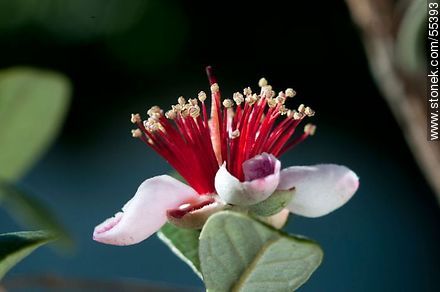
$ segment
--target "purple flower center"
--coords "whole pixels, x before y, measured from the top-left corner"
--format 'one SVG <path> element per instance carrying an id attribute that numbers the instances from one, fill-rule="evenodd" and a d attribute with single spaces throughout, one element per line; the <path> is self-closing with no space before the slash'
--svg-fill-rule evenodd
<path id="1" fill-rule="evenodd" d="M 263 153 L 252 158 L 244 162 L 242 166 L 245 178 L 245 181 L 250 181 L 268 176 L 269 175 L 274 174 L 275 170 L 276 162 L 276 158 L 273 156 L 266 153 Z"/>

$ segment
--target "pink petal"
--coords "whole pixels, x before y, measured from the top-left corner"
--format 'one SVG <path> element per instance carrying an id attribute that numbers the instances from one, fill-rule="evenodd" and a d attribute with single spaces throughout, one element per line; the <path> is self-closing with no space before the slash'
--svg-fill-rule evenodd
<path id="1" fill-rule="evenodd" d="M 225 163 L 221 166 L 216 175 L 215 180 L 215 187 L 218 194 L 224 201 L 230 204 L 246 206 L 258 203 L 266 199 L 276 190 L 280 177 L 280 171 L 281 163 L 274 156 L 263 153 L 265 154 L 255 156 L 255 157 L 243 163 L 243 166 L 245 177 L 253 179 L 250 181 L 241 182 L 227 171 Z"/>
<path id="2" fill-rule="evenodd" d="M 118 212 L 115 216 L 108 219 L 99 225 L 95 227 L 93 239 L 99 242 L 115 245 L 129 245 L 138 243 L 152 235 L 166 223 L 167 219 L 166 210 L 179 207 L 182 204 L 197 197 L 196 191 L 190 187 L 167 175 L 161 175 L 145 180 L 139 187 L 133 198 L 122 208 L 122 212 Z"/>
<path id="3" fill-rule="evenodd" d="M 305 166 L 296 166 L 287 168 L 282 170 L 280 176 L 280 182 L 277 189 L 287 190 L 293 187 L 295 188 L 292 200 L 288 207 L 291 212 L 300 215 L 308 217 L 317 217 L 325 215 L 344 205 L 353 195 L 359 187 L 359 180 L 356 174 L 345 166 L 330 164 L 324 164 L 309 167 Z"/>

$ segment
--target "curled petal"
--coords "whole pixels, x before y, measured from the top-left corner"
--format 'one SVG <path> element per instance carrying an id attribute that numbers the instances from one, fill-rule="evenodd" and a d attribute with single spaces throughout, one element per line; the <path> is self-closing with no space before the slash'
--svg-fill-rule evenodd
<path id="1" fill-rule="evenodd" d="M 324 164 L 313 166 L 297 166 L 286 168 L 281 171 L 278 189 L 284 190 L 292 188 L 295 188 L 292 200 L 288 207 L 291 212 L 300 215 L 308 217 L 317 217 L 325 215 L 344 205 L 353 195 L 359 187 L 359 180 L 356 174 L 345 166 L 330 164 Z"/>
<path id="2" fill-rule="evenodd" d="M 147 238 L 158 230 L 167 220 L 166 210 L 176 208 L 182 204 L 197 197 L 196 191 L 190 187 L 167 175 L 162 175 L 145 180 L 139 187 L 133 198 L 122 208 L 122 212 L 118 212 L 115 216 L 106 220 L 94 229 L 93 239 L 99 242 L 115 245 L 129 245 L 138 243 Z"/>
<path id="3" fill-rule="evenodd" d="M 225 163 L 221 166 L 216 175 L 215 180 L 215 187 L 218 194 L 224 201 L 230 204 L 246 206 L 252 205 L 260 202 L 266 199 L 276 190 L 280 177 L 280 171 L 281 163 L 277 160 L 273 162 L 273 166 L 269 172 L 265 172 L 264 176 L 260 176 L 261 172 L 257 171 L 255 165 L 252 165 L 252 162 L 248 163 L 248 177 L 256 177 L 254 180 L 241 182 L 227 171 Z M 261 159 L 258 155 L 255 159 Z"/>

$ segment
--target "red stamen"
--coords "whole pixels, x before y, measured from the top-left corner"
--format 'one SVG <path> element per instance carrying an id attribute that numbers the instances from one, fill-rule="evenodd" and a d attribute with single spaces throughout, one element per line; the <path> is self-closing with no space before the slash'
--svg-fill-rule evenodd
<path id="1" fill-rule="evenodd" d="M 300 113 L 285 109 L 284 104 L 286 96 L 293 97 L 294 91 L 290 89 L 275 99 L 271 87 L 267 85 L 267 81 L 262 79 L 259 84 L 262 88 L 260 96 L 252 95 L 250 89 L 245 89 L 245 101 L 242 95 L 238 93 L 233 96 L 237 105 L 234 112 L 232 100 L 227 100 L 222 108 L 221 97 L 217 81 L 210 66 L 206 70 L 211 88 L 212 104 L 211 102 L 210 122 L 204 101 L 207 97 L 203 92 L 199 92 L 200 108 L 197 100 L 186 101 L 183 97 L 179 98 L 179 104 L 175 106 L 164 116 L 162 111 L 157 107 L 151 108 L 148 112 L 150 118 L 142 124 L 139 115 L 133 115 L 132 121 L 140 128 L 133 133 L 170 163 L 199 194 L 210 194 L 215 193 L 214 180 L 220 165 L 225 162 L 230 173 L 242 181 L 244 180 L 242 165 L 245 161 L 264 152 L 271 154 L 277 157 L 289 150 L 312 134 L 315 126 L 309 125 L 303 134 L 295 138 L 291 139 L 304 116 L 313 114 L 312 110 L 301 105 Z M 183 208 L 181 213 L 178 209 L 171 215 L 175 217 L 189 211 Z M 241 106 L 242 101 L 246 103 Z"/>

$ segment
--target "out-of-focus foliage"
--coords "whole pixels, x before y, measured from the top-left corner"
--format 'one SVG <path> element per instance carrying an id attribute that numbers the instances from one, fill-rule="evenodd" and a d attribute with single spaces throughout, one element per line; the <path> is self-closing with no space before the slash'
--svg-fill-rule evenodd
<path id="1" fill-rule="evenodd" d="M 41 228 L 49 230 L 55 235 L 61 239 L 66 246 L 70 246 L 73 244 L 69 234 L 59 222 L 55 215 L 39 200 L 33 196 L 20 190 L 16 187 L 10 184 L 0 182 L 0 206 L 5 208 L 11 216 L 23 225 L 30 228 Z"/>
<path id="2" fill-rule="evenodd" d="M 57 73 L 27 68 L 14 68 L 1 71 L 0 76 L 0 178 L 4 180 L 15 181 L 20 178 L 50 144 L 61 126 L 69 103 L 70 91 L 70 83 L 64 76 Z"/>
<path id="3" fill-rule="evenodd" d="M 38 247 L 60 235 L 70 245 L 67 233 L 55 217 L 39 200 L 17 189 L 15 184 L 21 177 L 35 162 L 48 147 L 60 129 L 69 105 L 70 93 L 70 83 L 67 78 L 58 73 L 28 68 L 20 67 L 0 71 L 0 206 L 5 207 L 14 218 L 33 228 L 47 228 L 51 233 L 39 231 L 20 232 L 0 235 L 0 278 L 12 267 Z"/>
<path id="4" fill-rule="evenodd" d="M 187 24 L 181 10 L 176 5 L 171 2 L 161 1 L 150 1 L 140 22 L 125 33 L 116 35 L 107 41 L 109 50 L 120 60 L 134 68 L 143 70 L 156 68 L 159 65 L 169 65 L 174 63 L 179 53 L 182 49 L 187 31 L 186 28 Z"/>
<path id="5" fill-rule="evenodd" d="M 84 0 L 16 0 L 12 1 L 2 1 L 0 13 L 0 30 L 4 31 L 13 28 L 17 29 L 29 25 L 36 25 L 60 37 L 64 36 L 66 40 L 77 41 L 106 36 L 117 33 L 121 33 L 129 29 L 137 23 L 148 5 L 148 1 L 138 0 L 121 1 L 115 0 L 96 0 L 92 1 Z"/>
<path id="6" fill-rule="evenodd" d="M 23 231 L 21 232 L 16 232 L 12 233 L 0 234 L 0 281 L 8 270 L 9 270 L 25 257 L 37 248 L 53 240 L 55 236 L 49 232 L 45 231 Z"/>
<path id="7" fill-rule="evenodd" d="M 51 45 L 68 44 L 100 43 L 107 51 L 113 57 L 126 65 L 139 70 L 152 70 L 159 65 L 165 65 L 173 63 L 181 50 L 185 39 L 187 23 L 178 3 L 173 1 L 120 0 L 14 0 L 14 1 L 0 1 L 0 33 L 9 36 L 16 34 L 30 33 L 33 37 L 37 36 L 39 43 L 47 43 Z"/>

